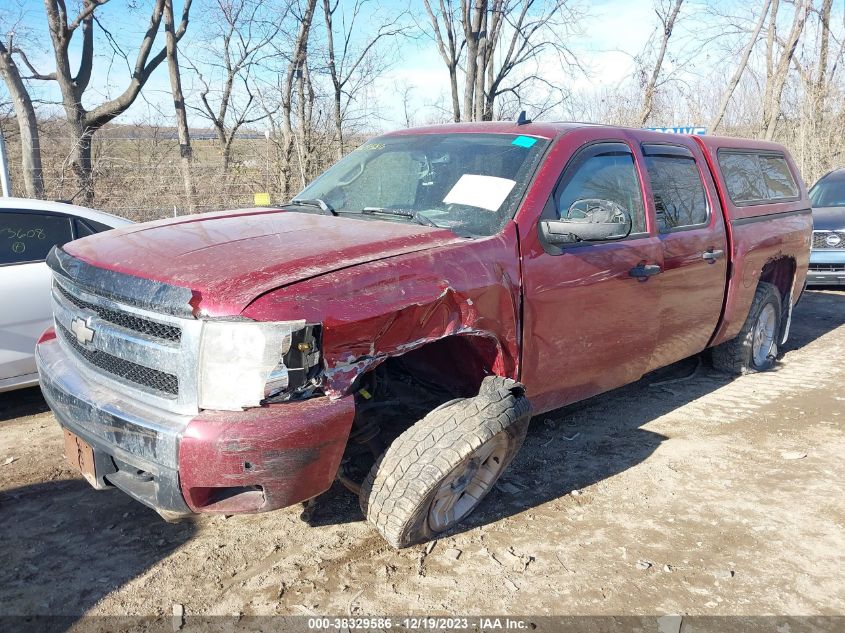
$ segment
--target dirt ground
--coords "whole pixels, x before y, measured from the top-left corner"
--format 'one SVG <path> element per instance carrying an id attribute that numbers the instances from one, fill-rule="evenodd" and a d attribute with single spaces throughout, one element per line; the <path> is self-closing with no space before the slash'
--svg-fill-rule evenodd
<path id="1" fill-rule="evenodd" d="M 170 618 L 174 604 L 184 605 L 186 614 L 562 614 L 845 615 L 845 407 L 845 291 L 808 292 L 794 315 L 792 338 L 777 370 L 732 380 L 691 358 L 614 392 L 533 420 L 527 441 L 501 483 L 464 527 L 427 547 L 394 551 L 364 522 L 354 497 L 338 486 L 319 498 L 309 523 L 300 517 L 302 506 L 258 516 L 207 517 L 172 525 L 118 491 L 97 492 L 64 465 L 61 434 L 37 389 L 0 394 L 0 614 L 137 614 Z"/>

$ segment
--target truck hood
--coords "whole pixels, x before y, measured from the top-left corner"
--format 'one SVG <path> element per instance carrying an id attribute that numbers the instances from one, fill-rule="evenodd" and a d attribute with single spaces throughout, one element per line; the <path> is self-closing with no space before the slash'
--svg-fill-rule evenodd
<path id="1" fill-rule="evenodd" d="M 812 209 L 813 225 L 814 230 L 845 230 L 845 207 L 840 206 L 834 207 L 817 207 Z"/>
<path id="2" fill-rule="evenodd" d="M 193 306 L 212 316 L 238 315 L 253 299 L 271 290 L 330 272 L 359 264 L 462 241 L 451 231 L 408 223 L 327 216 L 277 210 L 249 210 L 190 216 L 124 227 L 68 243 L 64 248 L 67 253 L 93 266 L 190 289 L 194 294 Z"/>

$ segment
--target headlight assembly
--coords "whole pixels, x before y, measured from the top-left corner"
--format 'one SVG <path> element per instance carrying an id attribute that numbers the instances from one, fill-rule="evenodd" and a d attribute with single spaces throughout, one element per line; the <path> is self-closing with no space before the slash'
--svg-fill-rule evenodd
<path id="1" fill-rule="evenodd" d="M 293 355 L 296 361 L 303 359 L 300 348 L 308 350 L 307 360 L 319 359 L 314 331 L 318 326 L 309 326 L 303 321 L 269 322 L 208 320 L 204 323 L 200 347 L 199 361 L 198 402 L 200 408 L 237 411 L 247 407 L 259 406 L 265 398 L 281 394 L 300 383 L 308 368 L 303 363 L 290 368 L 285 361 Z"/>

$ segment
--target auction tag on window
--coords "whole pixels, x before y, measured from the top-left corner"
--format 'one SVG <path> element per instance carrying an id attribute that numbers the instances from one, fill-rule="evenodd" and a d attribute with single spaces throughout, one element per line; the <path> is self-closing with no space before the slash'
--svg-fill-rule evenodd
<path id="1" fill-rule="evenodd" d="M 459 204 L 472 206 L 494 211 L 498 210 L 516 183 L 512 180 L 493 176 L 464 174 L 456 183 L 442 201 L 448 204 Z"/>

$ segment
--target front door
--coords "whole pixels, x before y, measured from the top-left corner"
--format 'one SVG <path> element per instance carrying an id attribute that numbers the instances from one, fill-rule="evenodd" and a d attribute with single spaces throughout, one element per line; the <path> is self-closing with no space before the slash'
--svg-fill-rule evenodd
<path id="1" fill-rule="evenodd" d="M 658 273 L 662 266 L 663 249 L 655 231 L 646 219 L 642 180 L 630 143 L 622 139 L 589 139 L 573 156 L 566 158 L 562 175 L 542 214 L 544 219 L 561 218 L 580 200 L 609 200 L 627 210 L 632 218 L 632 231 L 628 237 L 619 241 L 581 242 L 561 247 L 543 243 L 536 227 L 521 226 L 524 296 L 522 378 L 536 412 L 547 411 L 636 380 L 644 373 L 655 346 L 659 327 L 660 275 L 642 276 L 643 269 Z"/>

